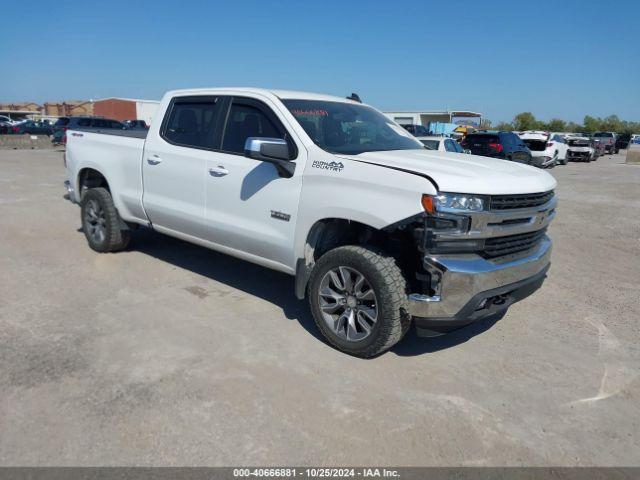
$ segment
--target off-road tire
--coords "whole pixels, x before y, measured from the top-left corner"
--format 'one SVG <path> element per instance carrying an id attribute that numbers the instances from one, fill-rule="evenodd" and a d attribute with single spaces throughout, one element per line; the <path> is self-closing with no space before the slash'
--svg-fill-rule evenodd
<path id="1" fill-rule="evenodd" d="M 83 195 L 81 203 L 81 217 L 82 227 L 90 247 L 95 251 L 100 253 L 113 252 L 124 250 L 128 245 L 130 241 L 130 231 L 122 228 L 122 221 L 114 204 L 110 192 L 102 187 L 88 189 Z M 104 213 L 104 223 L 105 235 L 103 241 L 98 241 L 91 236 L 86 214 L 87 207 L 91 201 L 97 202 Z"/>
<path id="2" fill-rule="evenodd" d="M 411 322 L 411 316 L 407 314 L 407 293 L 406 281 L 394 258 L 388 255 L 383 251 L 371 246 L 361 246 L 349 245 L 335 248 L 327 252 L 317 261 L 311 274 L 307 292 L 311 311 L 316 325 L 329 344 L 339 350 L 354 356 L 365 358 L 373 357 L 387 351 L 400 340 L 409 329 Z M 360 341 L 349 341 L 338 336 L 325 322 L 320 306 L 319 294 L 321 281 L 328 271 L 339 266 L 345 266 L 356 270 L 365 276 L 376 296 L 379 317 L 368 336 Z"/>

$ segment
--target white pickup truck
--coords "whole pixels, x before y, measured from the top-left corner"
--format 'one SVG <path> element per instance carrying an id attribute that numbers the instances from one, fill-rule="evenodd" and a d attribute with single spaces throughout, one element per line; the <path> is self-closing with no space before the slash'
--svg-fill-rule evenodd
<path id="1" fill-rule="evenodd" d="M 171 91 L 164 96 L 149 131 L 68 131 L 66 157 L 68 199 L 80 205 L 82 226 L 90 247 L 99 253 L 126 249 L 132 230 L 140 225 L 295 276 L 295 294 L 301 299 L 307 296 L 317 327 L 331 345 L 350 354 L 365 357 L 379 355 L 400 340 L 413 321 L 420 336 L 437 336 L 499 312 L 540 288 L 550 264 L 551 242 L 545 230 L 556 214 L 555 181 L 550 174 L 522 164 L 474 155 L 431 151 L 379 111 L 351 99 L 309 93 L 242 88 Z"/>

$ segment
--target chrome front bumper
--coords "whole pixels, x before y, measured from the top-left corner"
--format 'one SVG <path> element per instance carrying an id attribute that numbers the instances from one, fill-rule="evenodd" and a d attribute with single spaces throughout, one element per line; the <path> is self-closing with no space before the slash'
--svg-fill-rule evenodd
<path id="1" fill-rule="evenodd" d="M 425 255 L 423 259 L 425 270 L 431 274 L 436 295 L 411 294 L 408 298 L 408 313 L 415 317 L 426 317 L 443 321 L 450 320 L 463 324 L 466 317 L 479 317 L 474 313 L 482 310 L 487 301 L 498 303 L 502 298 L 504 307 L 524 297 L 515 294 L 509 301 L 508 294 L 524 287 L 531 287 L 530 283 L 539 281 L 538 288 L 550 263 L 552 244 L 549 237 L 545 236 L 533 249 L 524 253 L 501 258 L 497 260 L 487 260 L 476 254 L 440 255 Z"/>

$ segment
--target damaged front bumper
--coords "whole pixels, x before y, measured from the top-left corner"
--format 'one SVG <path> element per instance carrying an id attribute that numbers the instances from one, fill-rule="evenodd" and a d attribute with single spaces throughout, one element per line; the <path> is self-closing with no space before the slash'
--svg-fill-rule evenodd
<path id="1" fill-rule="evenodd" d="M 476 254 L 439 255 L 425 254 L 423 258 L 424 267 L 431 275 L 434 295 L 412 294 L 408 296 L 408 311 L 413 317 L 419 335 L 432 336 L 445 333 L 501 311 L 537 290 L 542 284 L 549 268 L 552 243 L 545 235 L 540 242 L 532 249 L 517 255 L 495 259 L 486 259 Z"/>

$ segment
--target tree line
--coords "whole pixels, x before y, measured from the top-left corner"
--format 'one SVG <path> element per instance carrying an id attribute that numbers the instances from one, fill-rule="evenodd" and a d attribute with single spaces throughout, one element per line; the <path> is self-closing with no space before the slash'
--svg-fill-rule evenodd
<path id="1" fill-rule="evenodd" d="M 585 116 L 582 124 L 555 118 L 547 122 L 541 120 L 537 120 L 531 112 L 523 112 L 516 115 L 511 122 L 501 122 L 492 127 L 491 121 L 487 119 L 483 119 L 481 125 L 481 129 L 490 129 L 510 131 L 540 130 L 556 132 L 576 132 L 593 133 L 597 131 L 606 131 L 630 134 L 640 134 L 640 122 L 634 122 L 619 119 L 617 115 L 612 115 L 602 118 L 599 117 Z"/>

